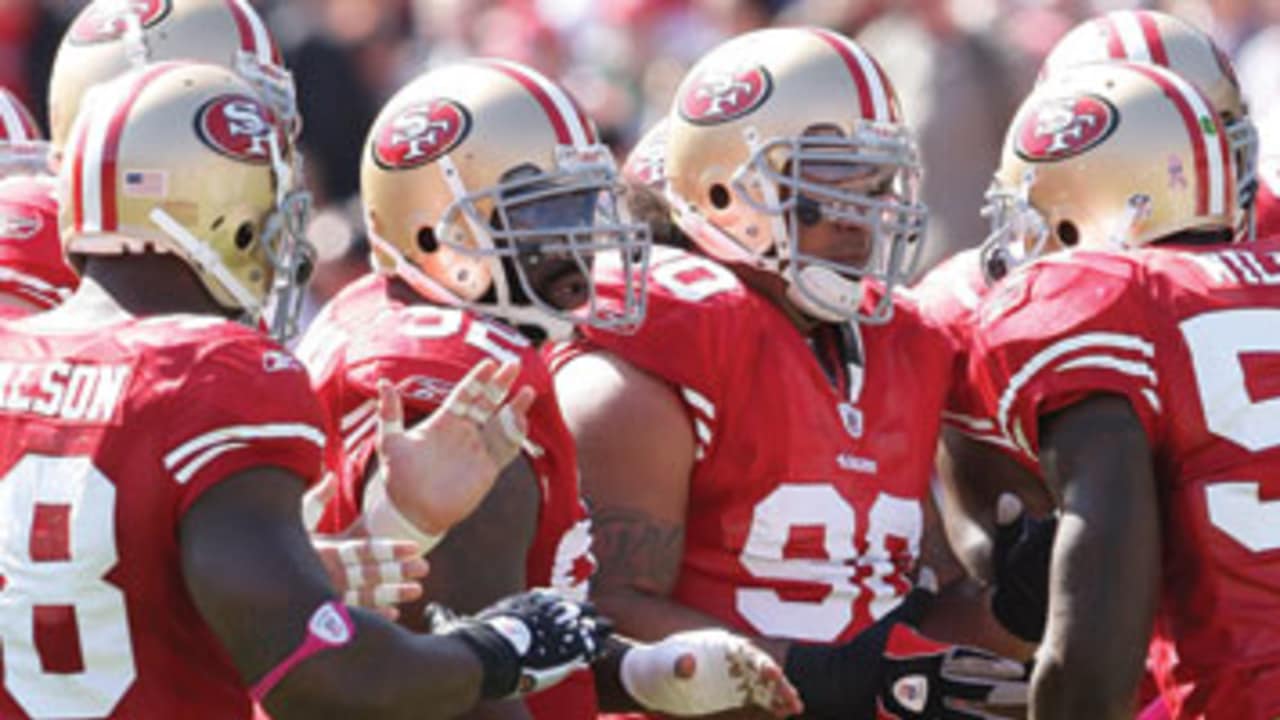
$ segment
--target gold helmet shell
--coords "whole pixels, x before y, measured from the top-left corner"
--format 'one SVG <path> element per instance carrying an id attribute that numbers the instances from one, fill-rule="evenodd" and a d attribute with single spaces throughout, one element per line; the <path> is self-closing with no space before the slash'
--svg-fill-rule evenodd
<path id="1" fill-rule="evenodd" d="M 285 132 L 252 85 L 219 66 L 187 62 L 146 64 L 92 90 L 70 133 L 60 172 L 60 228 L 68 255 L 116 255 L 149 251 L 175 254 L 187 263 L 219 305 L 256 320 L 267 305 L 273 289 L 295 288 L 309 270 L 310 248 L 300 236 L 298 198 L 306 198 L 291 186 L 293 173 L 279 158 Z"/>
<path id="2" fill-rule="evenodd" d="M 637 324 L 643 315 L 643 272 L 649 243 L 647 227 L 627 220 L 612 155 L 573 98 L 563 88 L 528 67 L 506 60 L 475 60 L 433 70 L 412 81 L 387 102 L 370 130 L 362 160 L 361 191 L 377 271 L 397 275 L 432 302 L 472 308 L 552 337 L 565 337 L 575 323 L 615 327 Z M 620 307 L 600 302 L 589 271 L 597 255 L 617 255 L 625 272 L 626 292 Z M 538 289 L 540 273 L 554 265 L 558 273 L 575 272 L 586 286 L 585 304 L 558 302 Z"/>
<path id="3" fill-rule="evenodd" d="M 744 264 L 778 274 L 787 281 L 789 297 L 807 314 L 826 321 L 888 319 L 892 288 L 908 276 L 922 241 L 926 211 L 918 196 L 920 169 L 915 143 L 905 126 L 894 89 L 875 59 L 855 42 L 835 32 L 818 28 L 784 28 L 754 31 L 726 41 L 703 56 L 681 81 L 668 119 L 665 164 L 666 187 L 673 213 L 682 230 L 705 252 L 721 261 Z M 861 263 L 838 262 L 801 251 L 800 226 L 824 221 L 861 227 L 871 238 L 871 259 Z M 875 277 L 887 288 L 880 303 L 868 313 L 861 312 L 863 278 Z"/>
<path id="4" fill-rule="evenodd" d="M 1137 247 L 1186 231 L 1232 229 L 1237 197 L 1235 168 L 1222 121 L 1209 100 L 1186 79 L 1158 66 L 1118 61 L 1077 66 L 1048 77 L 1025 100 L 1011 124 L 984 212 L 993 224 L 986 246 L 989 274 L 998 276 L 1014 265 L 1064 247 Z"/>

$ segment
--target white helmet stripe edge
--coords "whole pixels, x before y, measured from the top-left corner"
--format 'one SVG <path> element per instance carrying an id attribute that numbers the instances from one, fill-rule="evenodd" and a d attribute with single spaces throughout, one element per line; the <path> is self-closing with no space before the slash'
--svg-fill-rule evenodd
<path id="1" fill-rule="evenodd" d="M 1204 96 L 1186 80 L 1173 73 L 1154 66 L 1132 65 L 1138 70 L 1158 84 L 1178 109 L 1186 126 L 1196 159 L 1196 170 L 1198 189 L 1198 212 L 1216 214 L 1226 212 L 1230 168 L 1226 144 L 1225 132 L 1219 119 Z M 1206 120 L 1214 126 L 1213 139 L 1202 125 Z M 1207 182 L 1207 199 L 1204 193 Z"/>
<path id="2" fill-rule="evenodd" d="M 875 63 L 865 51 L 854 42 L 838 34 L 822 29 L 815 28 L 814 32 L 835 49 L 842 57 L 859 92 L 860 97 L 869 96 L 874 121 L 887 122 L 892 121 L 889 99 L 882 77 Z"/>
<path id="3" fill-rule="evenodd" d="M 4 127 L 3 137 L 12 142 L 24 142 L 32 139 L 29 135 L 26 125 L 23 121 L 20 111 L 14 105 L 12 100 L 7 93 L 0 93 L 0 120 Z"/>
<path id="4" fill-rule="evenodd" d="M 547 113 L 553 125 L 566 127 L 568 135 L 567 143 L 580 148 L 584 148 L 594 144 L 594 139 L 586 120 L 579 112 L 577 106 L 564 90 L 540 74 L 529 71 L 521 65 L 501 59 L 493 59 L 486 62 L 492 66 L 500 68 L 530 90 Z"/>
<path id="5" fill-rule="evenodd" d="M 260 62 L 266 65 L 272 65 L 275 61 L 272 55 L 273 44 L 260 17 L 246 0 L 229 0 L 229 8 L 235 17 L 238 25 L 242 24 L 247 25 L 249 32 L 249 38 L 242 38 L 242 48 L 244 44 L 243 39 L 252 39 L 252 47 L 244 47 L 244 49 L 252 52 Z"/>
<path id="6" fill-rule="evenodd" d="M 1126 57 L 1130 60 L 1151 63 L 1153 60 L 1147 40 L 1136 12 L 1115 12 L 1110 15 L 1124 48 Z"/>

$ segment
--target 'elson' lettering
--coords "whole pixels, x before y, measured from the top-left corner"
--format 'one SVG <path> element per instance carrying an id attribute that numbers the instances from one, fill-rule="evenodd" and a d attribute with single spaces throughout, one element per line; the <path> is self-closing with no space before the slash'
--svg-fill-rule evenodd
<path id="1" fill-rule="evenodd" d="M 0 362 L 0 413 L 14 413 L 31 414 L 82 423 L 98 423 L 110 421 L 124 394 L 130 368 L 125 365 L 99 365 L 77 364 L 59 361 L 51 363 L 24 363 Z"/>

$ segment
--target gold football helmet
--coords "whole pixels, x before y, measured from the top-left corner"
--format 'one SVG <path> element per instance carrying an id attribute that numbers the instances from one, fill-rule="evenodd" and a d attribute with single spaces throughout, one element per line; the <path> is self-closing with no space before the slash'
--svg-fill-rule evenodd
<path id="1" fill-rule="evenodd" d="M 1207 33 L 1172 15 L 1148 10 L 1117 10 L 1091 19 L 1074 28 L 1057 43 L 1046 59 L 1041 70 L 1042 79 L 1083 63 L 1114 60 L 1150 63 L 1167 68 L 1195 85 L 1208 99 L 1224 123 L 1230 148 L 1235 158 L 1240 209 L 1235 222 L 1241 236 L 1251 239 L 1254 233 L 1254 199 L 1256 194 L 1258 138 L 1231 61 Z"/>
<path id="2" fill-rule="evenodd" d="M 279 49 L 248 0 L 95 0 L 81 10 L 64 36 L 54 61 L 49 92 L 50 141 L 55 153 L 62 150 L 87 89 L 143 63 L 167 60 L 191 60 L 219 65 L 232 70 L 251 83 L 282 121 L 296 131 L 298 121 L 292 77 L 283 65 Z"/>
<path id="3" fill-rule="evenodd" d="M 1208 99 L 1184 78 L 1155 65 L 1119 61 L 1078 66 L 1050 76 L 1024 101 L 1006 135 L 1002 159 L 983 210 L 993 229 L 984 246 L 984 265 L 990 279 L 996 279 L 1018 264 L 1064 247 L 1135 247 L 1184 231 L 1232 229 L 1237 197 L 1234 161 L 1221 119 Z"/>
<path id="4" fill-rule="evenodd" d="M 47 145 L 37 124 L 27 107 L 10 90 L 0 87 L 0 178 L 16 175 L 27 175 L 45 172 L 47 167 Z"/>
<path id="5" fill-rule="evenodd" d="M 825 321 L 882 321 L 890 317 L 892 288 L 907 279 L 921 245 L 927 212 L 917 196 L 920 170 L 915 144 L 903 122 L 894 90 L 876 61 L 856 43 L 832 31 L 814 28 L 764 29 L 736 37 L 711 50 L 687 73 L 678 90 L 669 118 L 665 169 L 668 196 L 678 225 L 708 254 L 725 262 L 742 263 L 781 275 L 788 283 L 788 297 L 807 314 Z M 800 240 L 803 229 L 824 222 L 855 228 L 869 236 L 870 252 L 839 251 L 840 260 L 805 251 Z M 882 299 L 870 313 L 861 312 L 863 278 L 876 277 L 886 286 Z"/>
<path id="6" fill-rule="evenodd" d="M 60 173 L 60 228 L 68 255 L 115 255 L 150 251 L 175 254 L 188 264 L 220 306 L 245 312 L 246 320 L 256 323 L 274 288 L 285 296 L 277 298 L 276 335 L 292 325 L 296 296 L 312 265 L 312 250 L 301 235 L 307 197 L 294 189 L 291 168 L 280 160 L 285 131 L 251 85 L 223 67 L 189 62 L 167 62 L 146 65 L 91 90 L 69 135 Z"/>
<path id="7" fill-rule="evenodd" d="M 438 303 L 472 308 L 502 319 L 536 336 L 563 338 L 580 322 L 606 328 L 636 325 L 643 316 L 643 281 L 649 250 L 648 227 L 628 221 L 610 150 L 599 142 L 594 127 L 565 90 L 533 70 L 511 61 L 480 60 L 452 65 L 422 75 L 401 90 L 382 109 L 369 134 L 362 163 L 361 188 L 376 270 L 398 275 L 424 297 Z M 591 279 L 592 261 L 603 252 L 616 253 L 627 285 L 621 305 L 601 303 Z"/>
<path id="8" fill-rule="evenodd" d="M 623 178 L 632 183 L 661 191 L 665 182 L 664 164 L 666 152 L 667 130 L 668 119 L 664 116 L 647 130 L 625 158 L 621 172 Z"/>

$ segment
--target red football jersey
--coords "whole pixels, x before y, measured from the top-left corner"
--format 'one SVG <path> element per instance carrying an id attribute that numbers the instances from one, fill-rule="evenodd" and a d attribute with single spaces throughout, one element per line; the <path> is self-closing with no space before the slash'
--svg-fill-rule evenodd
<path id="1" fill-rule="evenodd" d="M 1273 155 L 1260 158 L 1258 165 L 1258 191 L 1255 208 L 1257 232 L 1257 238 L 1271 238 L 1280 237 L 1280 156 Z"/>
<path id="2" fill-rule="evenodd" d="M 586 329 L 586 338 L 557 352 L 557 365 L 580 353 L 602 348 L 669 383 L 683 400 L 696 440 L 696 462 L 690 482 L 684 556 L 673 598 L 750 634 L 826 643 L 846 640 L 894 607 L 911 584 L 908 575 L 917 560 L 946 379 L 952 360 L 946 341 L 924 325 L 911 302 L 898 303 L 891 323 L 874 326 L 844 325 L 848 342 L 857 344 L 862 363 L 849 363 L 846 374 L 830 380 L 805 336 L 768 300 L 745 287 L 731 271 L 709 259 L 667 248 L 655 248 L 648 280 L 650 291 L 645 322 L 633 335 Z M 622 289 L 615 269 L 597 263 L 597 286 L 616 302 Z"/>
<path id="3" fill-rule="evenodd" d="M 1138 250 L 1127 253 L 1070 253 L 1041 260 L 998 284 L 981 306 L 971 359 L 974 379 L 1004 440 L 1033 462 L 1038 452 L 1038 418 L 1097 392 L 1127 396 L 1151 439 L 1164 518 L 1162 595 L 1151 659 L 1173 718 L 1273 719 L 1280 712 L 1280 501 L 1280 377 L 1280 243 L 1273 240 L 1246 246 Z"/>
<path id="4" fill-rule="evenodd" d="M 969 392 L 967 358 L 977 307 L 989 288 L 981 267 L 981 248 L 971 248 L 956 253 L 929 271 L 910 291 L 924 317 L 942 332 L 950 342 L 954 354 L 944 418 L 962 429 L 970 429 L 975 422 L 982 426 L 979 416 L 983 409 L 979 399 Z"/>
<path id="5" fill-rule="evenodd" d="M 322 518 L 321 529 L 337 532 L 346 527 L 359 515 L 366 466 L 375 452 L 377 381 L 386 377 L 400 389 L 409 418 L 425 416 L 439 407 L 453 386 L 477 363 L 485 358 L 522 363 L 516 387 L 529 385 L 538 393 L 529 415 L 530 434 L 524 451 L 540 481 L 541 502 L 536 535 L 525 559 L 528 587 L 551 587 L 583 600 L 595 563 L 590 553 L 590 525 L 579 496 L 576 451 L 560 412 L 546 365 L 532 344 L 516 331 L 461 310 L 425 304 L 410 306 L 388 297 L 385 277 L 370 274 L 347 287 L 322 310 L 307 332 L 298 352 L 312 373 L 313 385 L 326 412 L 330 441 L 325 465 L 339 477 L 338 493 Z M 597 709 L 591 672 L 584 671 L 558 686 L 526 699 L 531 710 L 541 718 L 591 718 Z"/>
<path id="6" fill-rule="evenodd" d="M 184 584 L 178 540 L 179 523 L 187 509 L 210 487 L 240 471 L 263 464 L 282 467 L 311 483 L 320 476 L 323 438 L 321 414 L 302 365 L 265 337 L 230 322 L 189 315 L 123 322 L 82 332 L 40 332 L 21 323 L 0 324 L 0 518 L 0 642 L 3 670 L 0 717 L 185 718 L 250 718 L 250 697 L 224 649 L 200 616 Z"/>
<path id="7" fill-rule="evenodd" d="M 53 177 L 18 176 L 0 180 L 0 294 L 12 295 L 43 308 L 53 307 L 62 301 L 78 284 L 78 278 L 64 257 L 58 230 L 58 210 Z"/>

